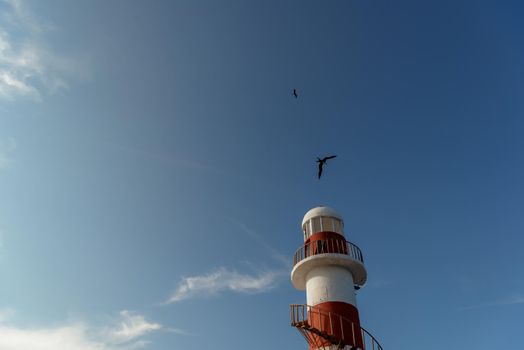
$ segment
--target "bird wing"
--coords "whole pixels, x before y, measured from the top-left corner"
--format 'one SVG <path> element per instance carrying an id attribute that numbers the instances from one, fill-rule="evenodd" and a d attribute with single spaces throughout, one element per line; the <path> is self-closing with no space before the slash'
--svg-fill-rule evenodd
<path id="1" fill-rule="evenodd" d="M 338 156 L 334 155 L 333 156 L 329 156 L 324 158 L 323 160 L 325 161 L 329 159 L 332 159 Z"/>
<path id="2" fill-rule="evenodd" d="M 319 162 L 318 178 L 319 180 L 320 178 L 322 173 L 323 167 L 323 163 L 321 162 Z"/>

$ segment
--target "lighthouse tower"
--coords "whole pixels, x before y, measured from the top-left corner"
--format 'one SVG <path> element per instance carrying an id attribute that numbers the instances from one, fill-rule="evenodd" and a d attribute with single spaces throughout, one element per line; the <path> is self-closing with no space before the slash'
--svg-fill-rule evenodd
<path id="1" fill-rule="evenodd" d="M 347 350 L 366 349 L 381 350 L 382 348 L 375 338 L 360 326 L 359 311 L 357 307 L 355 291 L 365 284 L 367 275 L 361 250 L 354 244 L 347 241 L 344 232 L 344 223 L 341 216 L 332 208 L 321 206 L 309 210 L 305 215 L 302 222 L 302 230 L 304 237 L 304 243 L 296 252 L 293 259 L 293 269 L 291 273 L 291 281 L 295 288 L 306 291 L 307 305 L 291 305 L 291 324 L 299 330 L 309 344 L 309 349 L 336 350 L 340 349 Z"/>

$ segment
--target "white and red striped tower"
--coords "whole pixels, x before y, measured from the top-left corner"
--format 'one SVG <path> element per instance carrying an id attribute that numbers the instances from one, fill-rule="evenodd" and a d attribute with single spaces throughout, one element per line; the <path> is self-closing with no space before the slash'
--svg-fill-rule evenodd
<path id="1" fill-rule="evenodd" d="M 357 308 L 355 290 L 366 284 L 367 274 L 360 249 L 355 245 L 347 241 L 344 235 L 344 224 L 341 216 L 329 207 L 320 206 L 312 209 L 306 213 L 302 222 L 302 229 L 304 236 L 304 243 L 296 252 L 293 261 L 294 266 L 291 275 L 291 280 L 295 288 L 306 291 L 307 305 L 291 305 L 291 323 L 304 335 L 310 346 L 310 350 L 321 349 L 366 349 L 366 342 L 378 350 L 382 349 L 374 337 L 360 326 L 359 312 Z"/>

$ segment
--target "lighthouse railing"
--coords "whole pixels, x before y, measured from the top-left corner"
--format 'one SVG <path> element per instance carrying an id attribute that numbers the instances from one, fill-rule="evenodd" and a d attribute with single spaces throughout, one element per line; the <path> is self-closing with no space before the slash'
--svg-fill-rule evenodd
<path id="1" fill-rule="evenodd" d="M 363 350 L 383 350 L 383 348 L 373 335 L 356 323 L 343 316 L 329 311 L 325 311 L 310 305 L 298 304 L 293 304 L 290 306 L 291 316 L 291 325 L 299 330 L 309 344 L 318 349 L 333 349 L 333 346 L 338 346 L 337 349 L 346 349 L 352 346 L 361 345 Z"/>
<path id="2" fill-rule="evenodd" d="M 328 238 L 326 239 L 321 239 L 306 243 L 295 252 L 293 259 L 293 265 L 294 265 L 307 258 L 314 255 L 330 253 L 335 254 L 341 254 L 350 256 L 353 259 L 364 263 L 362 252 L 358 246 L 350 242 L 339 239 Z"/>

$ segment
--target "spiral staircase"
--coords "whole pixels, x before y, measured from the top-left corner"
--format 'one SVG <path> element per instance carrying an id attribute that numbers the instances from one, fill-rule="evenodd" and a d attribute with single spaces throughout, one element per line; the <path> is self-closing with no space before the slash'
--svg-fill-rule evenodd
<path id="1" fill-rule="evenodd" d="M 359 349 L 366 350 L 384 350 L 379 343 L 368 331 L 344 317 L 332 312 L 326 312 L 312 306 L 299 304 L 292 304 L 290 309 L 291 313 L 291 325 L 297 329 L 310 345 L 313 349 L 328 350 L 355 350 Z M 356 344 L 362 344 L 362 348 L 355 345 Z M 345 341 L 342 339 L 350 339 Z"/>

